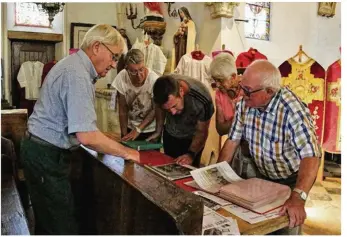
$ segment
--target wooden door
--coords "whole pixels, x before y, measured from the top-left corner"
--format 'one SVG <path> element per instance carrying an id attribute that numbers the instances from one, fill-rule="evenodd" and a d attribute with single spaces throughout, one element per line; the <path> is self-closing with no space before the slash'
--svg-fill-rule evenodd
<path id="1" fill-rule="evenodd" d="M 54 60 L 55 54 L 55 42 L 32 41 L 14 40 L 11 43 L 11 73 L 12 85 L 11 89 L 12 97 L 12 101 L 13 105 L 17 108 L 28 109 L 28 116 L 30 116 L 32 112 L 36 100 L 25 100 L 25 88 L 21 88 L 17 79 L 18 72 L 22 64 L 27 61 L 39 61 L 45 64 Z"/>

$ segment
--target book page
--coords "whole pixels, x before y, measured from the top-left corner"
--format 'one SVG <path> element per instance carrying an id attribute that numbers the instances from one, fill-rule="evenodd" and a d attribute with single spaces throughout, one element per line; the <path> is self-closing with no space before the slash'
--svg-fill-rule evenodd
<path id="1" fill-rule="evenodd" d="M 193 193 L 202 197 L 208 199 L 217 204 L 221 206 L 224 206 L 232 204 L 230 202 L 218 197 L 208 193 L 201 191 L 194 191 Z"/>
<path id="2" fill-rule="evenodd" d="M 194 169 L 194 167 L 187 165 L 180 165 L 175 163 L 171 163 L 169 164 L 154 166 L 149 166 L 145 165 L 145 167 L 146 167 L 167 179 L 172 180 L 182 179 L 183 178 L 190 177 L 191 175 L 190 171 L 193 169 Z"/>
<path id="3" fill-rule="evenodd" d="M 281 209 L 281 207 L 275 209 L 269 212 L 264 214 L 260 214 L 256 213 L 244 208 L 234 204 L 230 204 L 232 205 L 222 207 L 222 208 L 240 218 L 251 224 L 259 223 L 259 222 L 275 218 L 280 216 L 279 213 L 279 212 Z"/>
<path id="4" fill-rule="evenodd" d="M 221 187 L 227 184 L 238 181 L 243 180 L 243 179 L 238 176 L 232 169 L 226 161 L 219 163 L 202 168 L 191 171 L 191 174 L 195 181 L 201 189 L 203 189 L 211 193 L 218 193 L 220 188 Z"/>

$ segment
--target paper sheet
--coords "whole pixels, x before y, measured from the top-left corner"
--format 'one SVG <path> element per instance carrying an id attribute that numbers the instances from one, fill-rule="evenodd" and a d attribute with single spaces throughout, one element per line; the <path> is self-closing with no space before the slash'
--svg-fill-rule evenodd
<path id="1" fill-rule="evenodd" d="M 278 214 L 281 209 L 281 207 L 278 208 L 265 214 L 258 214 L 256 213 L 239 206 L 232 204 L 231 205 L 225 206 L 222 207 L 222 208 L 231 213 L 242 219 L 251 224 L 259 223 L 259 222 L 275 218 L 281 216 Z"/>
<path id="2" fill-rule="evenodd" d="M 203 225 L 202 230 L 202 235 L 240 235 L 240 234 L 236 220 L 229 218 L 224 217 L 216 212 L 206 207 L 204 209 Z"/>
<path id="3" fill-rule="evenodd" d="M 219 163 L 202 168 L 191 171 L 191 173 L 195 181 L 201 189 L 205 190 L 211 193 L 217 193 L 222 186 L 233 182 L 243 180 L 242 178 L 241 178 L 237 175 L 226 161 Z"/>

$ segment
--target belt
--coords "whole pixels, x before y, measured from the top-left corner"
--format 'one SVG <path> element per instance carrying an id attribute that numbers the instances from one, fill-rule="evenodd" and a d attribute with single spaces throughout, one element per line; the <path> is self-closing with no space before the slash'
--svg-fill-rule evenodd
<path id="1" fill-rule="evenodd" d="M 27 140 L 31 140 L 39 144 L 49 147 L 61 150 L 62 151 L 69 151 L 71 152 L 76 150 L 81 146 L 73 146 L 68 149 L 64 149 L 56 146 L 44 140 L 39 137 L 32 134 L 28 131 L 25 132 L 25 137 L 29 139 Z"/>

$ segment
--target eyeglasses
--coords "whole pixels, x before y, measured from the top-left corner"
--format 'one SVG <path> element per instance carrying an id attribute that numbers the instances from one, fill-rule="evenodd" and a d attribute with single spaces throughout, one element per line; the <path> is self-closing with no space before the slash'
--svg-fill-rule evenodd
<path id="1" fill-rule="evenodd" d="M 143 67 L 139 69 L 134 71 L 130 70 L 127 70 L 130 75 L 135 76 L 139 74 L 139 73 L 143 73 L 145 71 L 145 67 Z"/>
<path id="2" fill-rule="evenodd" d="M 243 87 L 240 83 L 239 85 L 240 87 L 243 91 L 246 96 L 249 97 L 251 96 L 251 94 L 258 92 L 265 89 L 266 88 L 255 89 L 257 90 L 249 91 L 247 88 Z"/>
<path id="3" fill-rule="evenodd" d="M 119 55 L 118 54 L 114 54 L 105 44 L 101 42 L 102 45 L 106 47 L 106 49 L 110 52 L 112 56 L 112 60 L 115 62 L 118 62 L 119 60 Z"/>

